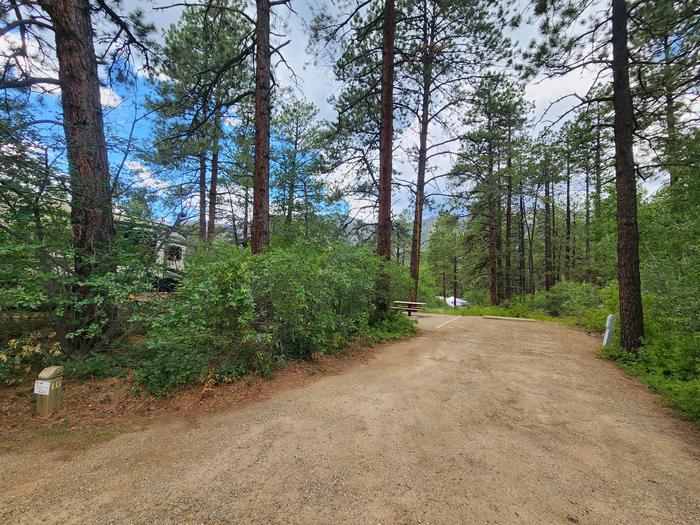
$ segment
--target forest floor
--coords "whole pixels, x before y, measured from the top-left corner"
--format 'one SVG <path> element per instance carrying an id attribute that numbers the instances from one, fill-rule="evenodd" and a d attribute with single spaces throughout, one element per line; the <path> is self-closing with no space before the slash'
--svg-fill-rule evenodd
<path id="1" fill-rule="evenodd" d="M 379 347 L 364 355 L 330 360 L 324 368 L 291 369 L 247 395 L 236 394 L 238 386 L 212 394 L 233 407 L 202 411 L 198 401 L 182 411 L 163 409 L 109 440 L 78 447 L 50 446 L 40 441 L 5 447 L 0 454 L 0 523 L 341 523 L 700 523 L 700 429 L 695 424 L 677 419 L 647 388 L 595 353 L 601 339 L 554 323 L 512 321 L 421 314 L 419 336 Z M 11 442 L 24 434 L 16 429 L 8 434 Z"/>

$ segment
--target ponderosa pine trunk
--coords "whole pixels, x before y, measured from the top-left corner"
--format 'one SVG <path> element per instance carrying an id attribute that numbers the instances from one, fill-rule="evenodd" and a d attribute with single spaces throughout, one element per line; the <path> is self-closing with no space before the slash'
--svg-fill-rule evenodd
<path id="1" fill-rule="evenodd" d="M 385 6 L 383 40 L 381 84 L 381 103 L 380 144 L 378 201 L 378 240 L 377 251 L 378 255 L 388 260 L 391 254 L 391 199 L 393 124 L 394 41 L 395 29 L 395 9 L 394 0 L 385 0 Z"/>
<path id="2" fill-rule="evenodd" d="M 587 169 L 585 176 L 585 222 L 584 226 L 585 242 L 585 258 L 587 264 L 590 257 L 590 250 L 591 246 L 590 241 L 590 222 L 591 218 L 590 203 L 590 174 Z M 586 272 L 589 273 L 588 267 L 586 264 Z M 589 277 L 587 274 L 587 280 Z"/>
<path id="3" fill-rule="evenodd" d="M 418 294 L 420 258 L 422 231 L 423 213 L 425 198 L 425 177 L 427 165 L 427 141 L 429 122 L 430 100 L 430 89 L 432 82 L 432 62 L 433 32 L 428 29 L 427 12 L 426 10 L 423 28 L 422 79 L 421 107 L 416 192 L 413 229 L 411 246 L 410 275 L 413 283 L 411 295 L 411 300 L 416 302 Z"/>
<path id="4" fill-rule="evenodd" d="M 556 213 L 555 184 L 552 179 L 550 197 L 551 207 L 551 219 L 552 223 L 551 234 L 552 258 L 552 287 L 560 280 L 561 262 L 561 247 L 557 246 L 558 234 L 557 230 Z"/>
<path id="5" fill-rule="evenodd" d="M 488 150 L 488 180 L 486 181 L 488 214 L 487 220 L 489 252 L 489 289 L 490 303 L 493 307 L 499 304 L 498 281 L 498 242 L 496 228 L 497 230 L 497 208 L 493 160 L 492 145 L 489 141 Z"/>
<path id="6" fill-rule="evenodd" d="M 528 245 L 528 261 L 529 283 L 529 292 L 534 295 L 536 290 L 534 276 L 534 257 L 533 253 L 534 239 L 534 234 L 536 226 L 537 210 L 538 208 L 539 184 L 536 189 L 533 206 L 532 221 L 532 226 L 530 229 L 529 223 L 526 222 Z"/>
<path id="7" fill-rule="evenodd" d="M 307 182 L 304 178 L 301 181 L 303 191 L 304 205 L 303 209 L 304 211 L 303 215 L 304 227 L 304 237 L 308 237 L 309 229 L 309 211 L 311 207 L 310 202 L 309 191 Z"/>
<path id="8" fill-rule="evenodd" d="M 594 158 L 595 170 L 595 180 L 594 215 L 597 222 L 601 219 L 602 215 L 602 159 L 601 126 L 600 110 L 599 106 L 596 106 L 596 127 L 595 150 Z"/>
<path id="9" fill-rule="evenodd" d="M 572 252 L 571 265 L 572 275 L 576 265 L 577 258 L 577 254 L 576 247 L 577 249 L 576 226 L 576 215 L 575 211 L 572 211 L 571 221 L 572 223 L 572 249 L 571 247 Z"/>
<path id="10" fill-rule="evenodd" d="M 498 277 L 497 282 L 498 304 L 502 302 L 505 296 L 505 282 L 502 255 L 503 251 L 502 242 L 502 218 L 503 212 L 502 208 L 501 187 L 501 171 L 499 162 L 496 180 L 496 184 L 494 188 L 495 213 L 495 231 L 496 249 L 495 253 L 497 272 Z"/>
<path id="11" fill-rule="evenodd" d="M 211 175 L 209 189 L 209 211 L 207 231 L 207 240 L 213 240 L 215 232 L 215 227 L 217 208 L 217 199 L 218 191 L 217 187 L 218 183 L 219 159 L 219 139 L 217 133 L 212 151 L 211 170 Z"/>
<path id="12" fill-rule="evenodd" d="M 39 2 L 51 19 L 54 34 L 61 92 L 61 103 L 63 114 L 63 124 L 67 148 L 71 202 L 71 222 L 73 237 L 75 272 L 80 281 L 115 270 L 115 263 L 111 252 L 114 233 L 111 186 L 100 94 L 100 88 L 94 44 L 90 2 L 86 0 L 54 0 Z M 76 290 L 79 298 L 87 304 L 74 312 L 80 329 L 99 320 L 100 311 L 105 312 L 96 302 L 88 300 L 91 293 L 90 288 L 80 285 Z M 73 342 L 74 346 L 85 349 L 92 344 L 92 340 L 84 337 L 78 337 Z M 107 315 L 111 319 L 116 312 L 108 308 Z M 109 330 L 111 322 L 103 324 L 103 330 Z"/>
<path id="13" fill-rule="evenodd" d="M 566 192 L 565 225 L 565 255 L 564 274 L 566 279 L 569 280 L 571 276 L 572 259 L 571 256 L 571 180 L 570 154 L 567 148 L 566 159 Z"/>
<path id="14" fill-rule="evenodd" d="M 616 210 L 618 230 L 618 273 L 621 346 L 629 350 L 634 350 L 641 345 L 644 334 L 643 312 L 639 263 L 639 235 L 637 219 L 637 207 L 636 178 L 633 147 L 634 127 L 634 116 L 632 95 L 629 78 L 629 59 L 627 25 L 627 5 L 625 0 L 612 0 L 612 50 L 614 125 L 617 205 Z"/>
<path id="15" fill-rule="evenodd" d="M 270 0 L 256 0 L 256 8 L 257 14 L 255 32 L 256 51 L 255 56 L 256 65 L 255 112 L 255 148 L 253 182 L 253 216 L 251 246 L 253 254 L 263 252 L 269 243 L 269 172 L 270 150 L 270 105 L 271 77 L 270 54 Z"/>
<path id="16" fill-rule="evenodd" d="M 525 208 L 523 191 L 521 182 L 520 188 L 519 203 L 519 212 L 518 217 L 519 221 L 518 226 L 518 286 L 520 295 L 524 295 L 526 291 L 525 264 Z"/>
<path id="17" fill-rule="evenodd" d="M 113 264 L 107 253 L 111 247 L 114 231 L 111 188 L 96 58 L 94 47 L 90 3 L 86 0 L 56 0 L 40 2 L 50 17 L 54 31 L 61 86 L 61 100 L 70 176 L 71 202 L 71 219 L 75 252 L 75 272 L 81 278 L 85 278 L 102 269 L 113 269 Z"/>
<path id="18" fill-rule="evenodd" d="M 295 132 L 293 144 L 293 155 L 290 169 L 287 199 L 286 208 L 286 223 L 288 224 L 292 223 L 294 206 L 295 202 L 296 184 L 297 160 L 297 153 L 299 145 L 299 125 L 297 120 L 295 124 Z"/>
<path id="19" fill-rule="evenodd" d="M 546 170 L 544 184 L 544 275 L 544 289 L 548 290 L 553 286 L 554 277 L 552 240 L 551 199 L 549 179 L 549 174 Z"/>
<path id="20" fill-rule="evenodd" d="M 505 274 L 504 278 L 505 290 L 505 297 L 508 298 L 512 295 L 512 195 L 513 189 L 512 185 L 513 181 L 512 172 L 512 132 L 509 124 L 508 129 L 508 150 L 506 164 L 507 173 L 506 178 L 506 204 L 505 253 Z"/>
<path id="21" fill-rule="evenodd" d="M 207 189 L 206 180 L 206 153 L 202 151 L 199 155 L 199 235 L 200 241 L 205 242 L 207 235 L 207 220 L 206 213 L 207 209 L 206 196 Z"/>
<path id="22" fill-rule="evenodd" d="M 235 246 L 240 246 L 240 243 L 238 229 L 238 221 L 236 215 L 233 201 L 229 199 L 230 208 L 231 214 L 231 220 L 232 232 Z M 231 192 L 227 185 L 227 189 L 230 197 Z"/>
<path id="23" fill-rule="evenodd" d="M 388 261 L 391 256 L 391 199 L 393 139 L 393 95 L 394 73 L 394 45 L 396 17 L 394 0 L 385 0 L 382 59 L 381 92 L 380 150 L 379 155 L 378 218 L 377 255 Z M 377 307 L 385 312 L 389 306 L 388 301 L 389 279 L 387 273 L 383 272 L 380 278 Z"/>
<path id="24" fill-rule="evenodd" d="M 249 211 L 250 203 L 249 188 L 247 183 L 244 190 L 244 207 L 243 230 L 243 245 L 247 248 L 249 241 Z"/>

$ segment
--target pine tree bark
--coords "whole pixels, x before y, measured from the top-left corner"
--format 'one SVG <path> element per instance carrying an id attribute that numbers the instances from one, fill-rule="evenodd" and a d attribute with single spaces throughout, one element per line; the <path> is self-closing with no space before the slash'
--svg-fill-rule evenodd
<path id="1" fill-rule="evenodd" d="M 238 221 L 236 215 L 234 206 L 233 201 L 229 199 L 231 214 L 232 232 L 234 241 L 234 245 L 237 247 L 240 246 L 240 242 L 238 230 Z M 230 188 L 229 189 L 227 185 L 227 189 L 230 197 L 231 193 Z"/>
<path id="2" fill-rule="evenodd" d="M 218 183 L 220 138 L 221 128 L 221 119 L 220 112 L 217 110 L 214 123 L 212 142 L 211 177 L 209 189 L 209 211 L 207 231 L 207 239 L 212 241 L 215 234 L 217 207 Z"/>
<path id="3" fill-rule="evenodd" d="M 494 166 L 492 147 L 491 141 L 489 142 L 488 149 L 488 178 L 486 182 L 488 206 L 488 220 L 487 224 L 488 232 L 489 254 L 489 293 L 491 306 L 499 305 L 498 280 L 499 275 L 498 268 L 498 251 L 497 226 L 497 205 L 496 198 Z"/>
<path id="4" fill-rule="evenodd" d="M 217 203 L 219 160 L 219 141 L 217 136 L 212 152 L 211 169 L 211 174 L 209 190 L 209 211 L 207 231 L 207 239 L 212 241 L 215 233 L 215 227 L 217 208 Z"/>
<path id="5" fill-rule="evenodd" d="M 206 204 L 206 191 L 207 193 L 206 176 L 207 169 L 206 162 L 206 153 L 202 151 L 199 155 L 199 237 L 200 241 L 205 241 L 207 236 L 207 221 L 206 212 L 207 208 Z"/>
<path id="6" fill-rule="evenodd" d="M 415 207 L 411 248 L 410 273 L 413 284 L 411 294 L 411 300 L 416 302 L 418 293 L 420 258 L 423 215 L 423 211 L 425 200 L 425 177 L 427 165 L 427 140 L 429 123 L 430 99 L 430 90 L 432 82 L 432 51 L 434 42 L 434 25 L 429 29 L 427 9 L 424 5 L 423 43 L 422 64 L 423 79 L 422 84 L 420 124 Z"/>
<path id="7" fill-rule="evenodd" d="M 553 265 L 553 257 L 552 240 L 551 199 L 549 177 L 549 172 L 545 170 L 544 191 L 544 274 L 544 289 L 549 290 L 553 284 L 553 274 L 554 270 Z"/>
<path id="8" fill-rule="evenodd" d="M 641 345 L 644 334 L 643 312 L 639 263 L 639 236 L 637 216 L 636 178 L 633 147 L 634 119 L 632 95 L 629 78 L 629 60 L 627 24 L 627 5 L 625 0 L 612 0 L 612 56 L 615 153 L 617 204 L 618 244 L 617 248 L 621 345 L 628 350 L 634 350 Z"/>
<path id="9" fill-rule="evenodd" d="M 489 196 L 488 208 L 489 249 L 489 292 L 491 305 L 495 306 L 499 304 L 498 282 L 498 246 L 496 232 L 496 208 L 493 196 Z"/>
<path id="10" fill-rule="evenodd" d="M 567 148 L 566 161 L 566 198 L 565 221 L 565 258 L 564 273 L 567 280 L 571 279 L 571 269 L 572 265 L 571 250 L 571 187 L 571 176 L 570 153 Z"/>
<path id="11" fill-rule="evenodd" d="M 525 208 L 523 190 L 521 182 L 519 192 L 518 235 L 518 287 L 520 295 L 524 295 L 526 291 L 525 264 Z"/>
<path id="12" fill-rule="evenodd" d="M 505 213 L 506 217 L 505 245 L 505 274 L 504 278 L 505 290 L 505 297 L 509 298 L 512 294 L 512 202 L 513 187 L 512 166 L 512 133 L 510 125 L 508 127 L 508 150 L 506 164 L 507 173 L 506 178 L 506 209 Z"/>
<path id="13" fill-rule="evenodd" d="M 93 291 L 81 282 L 115 270 L 114 258 L 111 252 L 114 230 L 112 195 L 96 56 L 94 46 L 90 4 L 88 0 L 44 0 L 39 3 L 49 16 L 53 27 L 60 85 L 64 133 L 66 138 L 71 204 L 71 224 L 74 252 L 74 271 L 79 280 L 75 288 L 76 298 L 84 305 L 74 307 L 66 319 L 70 319 L 66 331 L 84 328 L 97 322 L 103 334 L 108 335 L 116 312 L 114 307 L 102 306 L 91 298 Z M 95 345 L 98 338 L 80 335 L 71 341 L 72 347 L 85 351 Z"/>
<path id="14" fill-rule="evenodd" d="M 293 213 L 295 201 L 296 185 L 297 159 L 298 155 L 297 154 L 299 146 L 299 126 L 298 121 L 295 124 L 295 133 L 293 143 L 293 155 L 290 168 L 288 189 L 287 187 L 286 218 L 285 220 L 287 224 L 291 224 L 293 217 Z"/>
<path id="15" fill-rule="evenodd" d="M 594 157 L 595 169 L 594 175 L 595 179 L 594 216 L 597 222 L 601 219 L 602 215 L 602 162 L 601 125 L 600 110 L 599 106 L 596 106 L 596 128 L 595 151 Z"/>
<path id="16" fill-rule="evenodd" d="M 590 223 L 591 219 L 590 198 L 590 174 L 587 169 L 585 176 L 585 222 L 584 226 L 585 242 L 585 257 L 586 263 L 590 260 L 590 250 L 591 246 L 590 239 Z M 589 272 L 587 264 L 585 270 Z"/>
<path id="17" fill-rule="evenodd" d="M 263 252 L 269 243 L 269 172 L 270 150 L 270 105 L 271 77 L 270 54 L 270 0 L 256 0 L 256 9 L 257 13 L 255 33 L 256 49 L 255 128 L 255 147 L 253 185 L 253 216 L 251 246 L 253 254 Z"/>
<path id="18" fill-rule="evenodd" d="M 533 252 L 534 242 L 534 236 L 536 225 L 539 191 L 539 184 L 536 189 L 533 206 L 532 221 L 532 227 L 526 222 L 528 246 L 528 260 L 529 282 L 529 292 L 534 295 L 536 289 L 534 275 L 534 256 Z"/>
<path id="19" fill-rule="evenodd" d="M 571 268 L 572 275 L 576 266 L 577 258 L 577 248 L 576 225 L 576 214 L 574 210 L 571 217 L 572 227 L 572 245 L 571 251 L 572 249 Z"/>
<path id="20" fill-rule="evenodd" d="M 552 263 L 552 286 L 560 280 L 561 264 L 561 247 L 556 244 L 559 238 L 557 229 L 556 214 L 555 185 L 553 179 L 551 182 L 550 201 L 551 205 L 550 209 L 552 225 L 551 230 Z"/>
<path id="21" fill-rule="evenodd" d="M 378 237 L 377 254 L 387 260 L 391 258 L 391 193 L 393 141 L 393 94 L 394 72 L 395 5 L 394 0 L 385 0 L 385 6 L 383 40 L 381 84 L 381 107 L 380 146 L 378 204 Z"/>
<path id="22" fill-rule="evenodd" d="M 377 255 L 388 261 L 391 256 L 391 211 L 393 136 L 393 95 L 394 73 L 394 46 L 396 17 L 394 0 L 385 0 L 382 59 L 381 90 L 381 108 L 378 197 L 378 222 Z M 377 306 L 380 311 L 388 311 L 389 306 L 388 302 L 389 280 L 388 274 L 382 271 L 378 285 L 379 290 Z"/>
<path id="23" fill-rule="evenodd" d="M 501 189 L 501 171 L 499 162 L 498 170 L 498 174 L 496 178 L 494 190 L 495 212 L 495 239 L 496 247 L 495 256 L 497 272 L 497 282 L 498 304 L 502 302 L 505 296 L 505 280 L 503 260 L 502 231 L 503 215 Z"/>
<path id="24" fill-rule="evenodd" d="M 111 187 L 96 58 L 94 46 L 90 4 L 88 0 L 45 0 L 40 3 L 51 19 L 54 32 L 59 69 L 58 74 L 61 85 L 61 98 L 69 168 L 71 199 L 71 220 L 75 253 L 74 265 L 77 276 L 82 279 L 114 268 L 113 258 L 107 254 L 111 248 L 114 231 Z"/>
<path id="25" fill-rule="evenodd" d="M 249 215 L 250 201 L 249 188 L 246 183 L 244 191 L 244 207 L 243 230 L 242 234 L 243 236 L 243 246 L 247 247 L 249 243 Z"/>

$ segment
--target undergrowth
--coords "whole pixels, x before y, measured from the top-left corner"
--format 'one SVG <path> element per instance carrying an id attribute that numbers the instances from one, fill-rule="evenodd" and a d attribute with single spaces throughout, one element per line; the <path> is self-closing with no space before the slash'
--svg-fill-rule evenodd
<path id="1" fill-rule="evenodd" d="M 198 383 L 210 386 L 252 374 L 269 378 L 290 359 L 309 359 L 315 353 L 335 354 L 355 343 L 370 344 L 409 336 L 415 329 L 414 321 L 397 314 L 382 314 L 375 309 L 378 302 L 376 287 L 381 271 L 389 275 L 391 286 L 384 301 L 406 297 L 410 283 L 405 270 L 391 263 L 384 262 L 367 250 L 340 244 L 302 243 L 273 248 L 254 257 L 247 251 L 222 242 L 193 253 L 187 260 L 183 278 L 175 292 L 166 297 L 153 294 L 149 301 L 131 307 L 133 312 L 123 330 L 139 337 L 123 338 L 121 346 L 80 354 L 62 352 L 60 346 L 47 335 L 37 331 L 26 337 L 10 340 L 6 348 L 0 347 L 0 383 L 12 383 L 26 379 L 43 366 L 62 363 L 68 377 L 80 379 L 120 376 L 130 376 L 137 390 L 156 396 L 163 396 L 182 386 Z"/>

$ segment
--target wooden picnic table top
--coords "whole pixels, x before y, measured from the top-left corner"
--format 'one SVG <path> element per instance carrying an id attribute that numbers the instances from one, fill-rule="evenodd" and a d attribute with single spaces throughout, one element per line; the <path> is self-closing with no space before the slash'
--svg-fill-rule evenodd
<path id="1" fill-rule="evenodd" d="M 425 305 L 428 303 L 421 302 L 403 301 L 392 301 L 396 304 L 400 304 L 419 305 Z"/>

